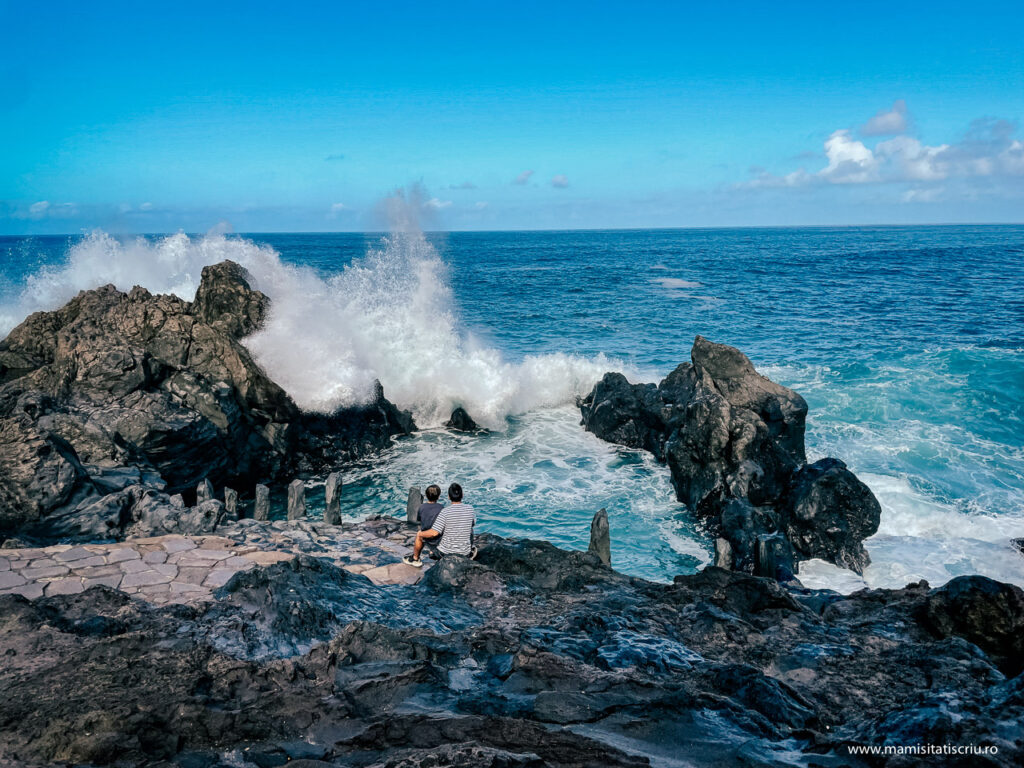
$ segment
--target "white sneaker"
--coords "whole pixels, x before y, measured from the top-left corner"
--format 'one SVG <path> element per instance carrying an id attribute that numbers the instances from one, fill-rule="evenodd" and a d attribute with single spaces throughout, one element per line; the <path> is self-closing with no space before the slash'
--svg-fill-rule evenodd
<path id="1" fill-rule="evenodd" d="M 403 558 L 402 562 L 410 566 L 417 568 L 422 568 L 423 564 L 421 559 L 414 559 L 411 555 Z"/>

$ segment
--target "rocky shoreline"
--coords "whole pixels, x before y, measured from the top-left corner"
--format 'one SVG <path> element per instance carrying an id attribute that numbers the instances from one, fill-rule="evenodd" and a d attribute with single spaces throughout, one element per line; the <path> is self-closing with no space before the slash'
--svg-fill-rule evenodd
<path id="1" fill-rule="evenodd" d="M 33 313 L 0 344 L 0 536 L 18 531 L 38 540 L 109 537 L 172 532 L 177 514 L 169 495 L 181 494 L 187 504 L 195 503 L 195 487 L 207 479 L 218 487 L 251 488 L 258 482 L 282 481 L 301 473 L 325 472 L 387 446 L 393 436 L 409 434 L 415 427 L 410 415 L 387 401 L 379 384 L 370 403 L 331 414 L 305 414 L 255 363 L 239 340 L 259 327 L 269 310 L 269 299 L 250 287 L 245 270 L 230 261 L 204 268 L 194 303 L 171 296 L 154 296 L 138 286 L 126 294 L 109 285 L 80 294 L 59 311 Z"/>
<path id="2" fill-rule="evenodd" d="M 344 529 L 308 523 L 249 523 L 210 542 L 172 536 L 127 543 L 113 551 L 141 553 L 179 551 L 178 571 L 211 561 L 202 590 L 172 601 L 141 589 L 133 595 L 108 585 L 29 599 L 15 594 L 0 595 L 0 690 L 0 756 L 16 765 L 83 764 L 210 766 L 259 765 L 420 766 L 871 765 L 850 754 L 849 745 L 938 743 L 996 746 L 997 754 L 951 764 L 1016 766 L 1024 754 L 1024 645 L 1024 593 L 982 577 L 961 577 L 936 590 L 922 584 L 850 595 L 786 588 L 771 580 L 713 567 L 666 585 L 623 576 L 589 553 L 561 551 L 546 543 L 482 536 L 479 562 L 451 557 L 422 573 L 396 561 L 415 530 L 402 520 L 378 519 Z M 236 558 L 251 560 L 230 575 L 222 565 Z M 260 535 L 274 546 L 243 553 Z M 409 571 L 409 584 L 386 578 Z"/>
<path id="3" fill-rule="evenodd" d="M 262 324 L 270 305 L 236 264 L 207 267 L 194 302 L 107 287 L 83 293 L 59 311 L 34 314 L 0 345 L 0 765 L 150 765 L 206 768 L 334 765 L 352 768 L 565 768 L 765 765 L 806 766 L 917 765 L 919 755 L 857 755 L 859 746 L 968 745 L 989 750 L 947 757 L 939 764 L 1010 766 L 1024 761 L 1024 591 L 980 576 L 961 576 L 934 590 L 922 582 L 897 590 L 866 590 L 850 595 L 802 587 L 799 561 L 816 556 L 858 571 L 868 562 L 862 541 L 878 528 L 879 506 L 870 491 L 836 458 L 807 464 L 803 441 L 807 405 L 799 395 L 764 378 L 738 350 L 697 337 L 690 360 L 657 385 L 634 385 L 609 373 L 580 404 L 584 427 L 609 441 L 650 451 L 669 466 L 677 493 L 718 535 L 716 565 L 664 585 L 629 577 L 608 566 L 608 516 L 595 515 L 590 552 L 566 552 L 544 542 L 478 536 L 479 560 L 450 557 L 421 570 L 400 563 L 416 531 L 405 515 L 354 521 L 303 519 L 302 482 L 294 483 L 288 520 L 241 519 L 235 491 L 332 471 L 416 428 L 377 388 L 372 404 L 321 416 L 303 414 L 251 359 L 239 340 Z M 448 428 L 474 432 L 471 414 L 455 412 Z"/>

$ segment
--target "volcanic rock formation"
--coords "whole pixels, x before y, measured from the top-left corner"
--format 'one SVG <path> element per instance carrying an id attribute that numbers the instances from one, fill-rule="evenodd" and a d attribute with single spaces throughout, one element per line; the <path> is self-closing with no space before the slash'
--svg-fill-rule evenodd
<path id="1" fill-rule="evenodd" d="M 215 486 L 251 487 L 257 480 L 273 480 L 295 472 L 315 471 L 387 446 L 392 435 L 406 434 L 414 428 L 411 417 L 387 402 L 379 385 L 371 403 L 325 415 L 302 414 L 288 395 L 262 371 L 239 340 L 260 327 L 269 312 L 269 299 L 251 286 L 245 269 L 230 261 L 204 268 L 194 303 L 169 295 L 152 295 L 139 286 L 124 294 L 111 285 L 83 292 L 58 311 L 33 313 L 0 344 L 0 534 L 31 526 L 36 534 L 45 536 L 47 522 L 108 494 L 182 493 L 190 500 L 198 483 L 209 477 Z M 110 535 L 118 535 L 130 520 L 113 525 Z"/>
<path id="2" fill-rule="evenodd" d="M 608 373 L 580 403 L 584 427 L 604 440 L 649 451 L 668 465 L 678 499 L 713 524 L 725 543 L 720 544 L 719 561 L 738 570 L 785 579 L 795 568 L 794 559 L 822 558 L 860 573 L 870 560 L 861 542 L 878 530 L 880 507 L 870 490 L 838 459 L 826 459 L 807 465 L 804 444 L 807 404 L 800 395 L 758 374 L 749 359 L 738 349 L 696 337 L 689 363 L 682 363 L 659 384 L 630 384 L 621 373 Z"/>

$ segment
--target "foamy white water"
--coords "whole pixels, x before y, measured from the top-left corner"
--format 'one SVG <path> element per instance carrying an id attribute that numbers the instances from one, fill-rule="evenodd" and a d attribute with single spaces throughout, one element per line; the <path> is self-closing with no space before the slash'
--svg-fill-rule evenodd
<path id="1" fill-rule="evenodd" d="M 807 433 L 809 460 L 838 455 L 871 489 L 883 507 L 879 531 L 864 543 L 872 561 L 862 577 L 819 560 L 801 564 L 799 577 L 805 585 L 849 592 L 864 588 L 900 588 L 923 579 L 936 587 L 959 575 L 978 574 L 1024 587 L 1024 559 L 1010 541 L 1024 536 L 1024 479 L 1018 473 L 1020 449 L 985 441 L 967 424 L 957 422 L 957 399 L 975 386 L 967 374 L 948 371 L 940 353 L 922 352 L 922 364 L 891 363 L 878 373 L 862 372 L 841 383 L 833 366 L 806 368 L 779 366 L 766 369 L 765 374 L 798 390 L 811 402 Z M 951 414 L 949 423 L 938 425 L 920 417 L 922 401 Z M 957 499 L 932 479 L 954 486 L 964 498 Z M 866 471 L 864 467 L 893 467 L 892 472 Z"/>
<path id="2" fill-rule="evenodd" d="M 667 467 L 657 462 L 651 454 L 612 445 L 581 429 L 574 405 L 539 409 L 513 419 L 505 432 L 486 435 L 465 435 L 442 429 L 424 430 L 409 440 L 398 441 L 385 453 L 346 472 L 342 506 L 345 517 L 404 513 L 408 486 L 446 485 L 454 479 L 462 484 L 468 501 L 475 505 L 482 530 L 503 535 L 546 539 L 559 546 L 574 549 L 587 549 L 591 517 L 601 507 L 608 511 L 612 535 L 613 563 L 622 571 L 666 582 L 674 575 L 707 564 L 711 557 L 710 537 L 700 531 L 683 505 L 675 501 Z"/>
<path id="3" fill-rule="evenodd" d="M 565 354 L 530 356 L 516 363 L 506 361 L 499 352 L 458 331 L 458 316 L 444 263 L 420 231 L 407 228 L 383 238 L 379 246 L 335 275 L 324 277 L 311 268 L 286 265 L 272 248 L 218 233 L 193 238 L 181 233 L 152 241 L 141 238 L 122 242 L 103 232 L 94 232 L 70 249 L 66 264 L 32 274 L 17 300 L 0 313 L 3 334 L 33 311 L 57 308 L 81 291 L 109 283 L 125 291 L 138 284 L 155 293 L 170 293 L 192 301 L 204 267 L 230 258 L 248 269 L 256 287 L 271 297 L 271 310 L 264 329 L 243 341 L 263 368 L 306 410 L 328 412 L 369 400 L 375 379 L 381 382 L 388 398 L 403 408 L 411 409 L 421 427 L 443 423 L 455 406 L 463 406 L 480 424 L 500 430 L 507 416 L 567 403 L 589 390 L 605 371 L 620 367 L 601 356 L 589 359 Z"/>

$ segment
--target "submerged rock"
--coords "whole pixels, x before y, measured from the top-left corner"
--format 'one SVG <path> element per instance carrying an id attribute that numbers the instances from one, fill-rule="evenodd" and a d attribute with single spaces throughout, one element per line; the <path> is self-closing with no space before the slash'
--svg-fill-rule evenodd
<path id="1" fill-rule="evenodd" d="M 482 428 L 471 418 L 466 410 L 460 406 L 454 409 L 449 420 L 445 422 L 444 426 L 455 431 L 470 432 L 478 431 Z"/>
<path id="2" fill-rule="evenodd" d="M 783 533 L 799 559 L 821 558 L 860 572 L 870 560 L 861 542 L 877 530 L 881 510 L 871 491 L 836 459 L 827 459 L 807 466 L 804 439 L 807 404 L 800 395 L 760 375 L 741 351 L 697 336 L 691 352 L 691 362 L 680 365 L 659 384 L 631 384 L 619 373 L 608 373 L 580 403 L 584 428 L 605 440 L 649 451 L 669 466 L 677 498 L 712 523 L 728 545 L 719 547 L 718 560 L 750 573 L 761 572 L 757 558 L 763 535 Z M 773 542 L 774 558 L 769 570 L 788 558 Z"/>
<path id="3" fill-rule="evenodd" d="M 237 264 L 228 262 L 205 268 L 194 303 L 169 295 L 155 296 L 138 286 L 125 294 L 111 285 L 83 292 L 57 311 L 34 313 L 0 342 L 0 533 L 11 533 L 91 496 L 102 496 L 132 483 L 111 487 L 111 470 L 131 470 L 145 475 L 145 486 L 188 495 L 203 481 L 249 488 L 256 480 L 284 478 L 308 467 L 324 468 L 387 446 L 393 435 L 408 434 L 414 427 L 410 416 L 387 401 L 379 384 L 370 403 L 326 416 L 303 414 L 283 390 L 266 376 L 239 340 L 260 327 L 268 312 L 269 299 L 251 286 L 248 274 Z"/>

